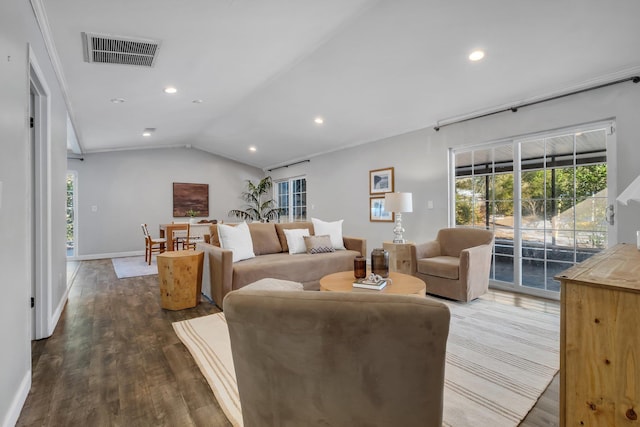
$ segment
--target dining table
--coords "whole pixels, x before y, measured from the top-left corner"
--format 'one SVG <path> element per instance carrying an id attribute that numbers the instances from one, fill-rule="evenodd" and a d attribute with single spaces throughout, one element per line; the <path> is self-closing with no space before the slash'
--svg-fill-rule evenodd
<path id="1" fill-rule="evenodd" d="M 210 228 L 211 224 L 207 223 L 199 224 L 175 223 L 171 223 L 167 224 L 159 224 L 159 232 L 160 238 L 166 238 L 166 251 L 174 251 L 174 231 L 179 231 L 183 230 L 186 232 L 188 226 L 190 226 L 192 236 L 201 235 L 210 235 Z M 205 230 L 198 231 L 199 227 Z"/>

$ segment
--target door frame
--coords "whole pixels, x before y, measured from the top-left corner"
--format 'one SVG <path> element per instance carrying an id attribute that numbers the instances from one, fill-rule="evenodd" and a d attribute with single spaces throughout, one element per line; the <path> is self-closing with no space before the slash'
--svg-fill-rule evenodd
<path id="1" fill-rule="evenodd" d="M 52 280 L 52 224 L 51 191 L 51 102 L 50 91 L 38 62 L 33 48 L 29 45 L 29 97 L 33 92 L 34 98 L 33 112 L 34 122 L 33 142 L 29 136 L 29 144 L 34 146 L 29 150 L 30 154 L 29 168 L 33 181 L 27 203 L 29 212 L 33 222 L 29 229 L 29 250 L 31 262 L 31 289 L 35 304 L 33 308 L 32 320 L 33 324 L 32 331 L 32 339 L 40 339 L 50 336 L 53 331 L 50 332 Z"/>
<path id="2" fill-rule="evenodd" d="M 615 216 L 617 212 L 616 198 L 617 192 L 616 168 L 617 162 L 616 126 L 615 117 L 604 120 L 580 124 L 502 139 L 498 139 L 490 142 L 459 147 L 449 148 L 448 158 L 449 170 L 448 176 L 449 198 L 448 209 L 449 227 L 455 227 L 455 205 L 456 201 L 455 194 L 456 183 L 455 174 L 455 155 L 459 152 L 489 148 L 509 143 L 513 143 L 514 174 L 520 176 L 520 155 L 521 143 L 550 136 L 559 132 L 584 132 L 599 129 L 606 129 L 607 183 L 607 199 L 614 216 L 614 223 L 608 222 L 607 229 L 607 247 L 614 246 L 617 242 L 617 222 Z M 501 282 L 492 280 L 489 282 L 493 288 L 502 289 L 552 299 L 560 299 L 560 294 L 552 291 L 538 289 L 522 285 L 521 273 L 522 261 L 522 240 L 519 231 L 521 227 L 520 215 L 515 215 L 514 220 L 514 283 Z M 514 176 L 514 211 L 521 212 L 520 180 Z"/>

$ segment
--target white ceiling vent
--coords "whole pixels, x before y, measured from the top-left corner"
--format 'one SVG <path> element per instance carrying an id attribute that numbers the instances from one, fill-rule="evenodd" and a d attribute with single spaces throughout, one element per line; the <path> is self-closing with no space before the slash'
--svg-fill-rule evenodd
<path id="1" fill-rule="evenodd" d="M 83 32 L 82 35 L 84 50 L 85 61 L 88 62 L 116 64 L 131 65 L 149 67 L 153 67 L 160 45 L 160 40 L 144 39 Z"/>

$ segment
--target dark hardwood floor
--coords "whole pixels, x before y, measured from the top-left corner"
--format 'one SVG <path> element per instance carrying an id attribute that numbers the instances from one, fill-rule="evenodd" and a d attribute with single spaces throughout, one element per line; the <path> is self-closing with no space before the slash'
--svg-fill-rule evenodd
<path id="1" fill-rule="evenodd" d="M 49 339 L 32 342 L 33 379 L 32 387 L 16 426 L 230 426 L 208 385 L 191 356 L 173 332 L 172 322 L 219 312 L 216 306 L 204 301 L 195 308 L 173 312 L 160 309 L 157 275 L 117 280 L 110 260 L 82 261 L 76 274 L 68 302 L 54 333 Z M 558 425 L 558 382 L 556 377 L 521 426 L 537 427 Z M 558 303 L 495 291 L 483 297 L 511 305 L 523 305 L 535 310 L 558 312 Z"/>

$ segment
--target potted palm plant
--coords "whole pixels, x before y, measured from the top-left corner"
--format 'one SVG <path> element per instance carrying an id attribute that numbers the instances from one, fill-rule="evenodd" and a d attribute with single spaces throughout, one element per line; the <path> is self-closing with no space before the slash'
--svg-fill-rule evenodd
<path id="1" fill-rule="evenodd" d="M 246 203 L 243 209 L 234 209 L 229 211 L 228 215 L 239 219 L 253 221 L 269 222 L 271 220 L 277 220 L 280 214 L 281 209 L 276 206 L 276 202 L 270 197 L 270 191 L 273 185 L 272 178 L 268 176 L 259 181 L 257 184 L 247 179 L 246 191 L 242 192 L 241 197 Z"/>

